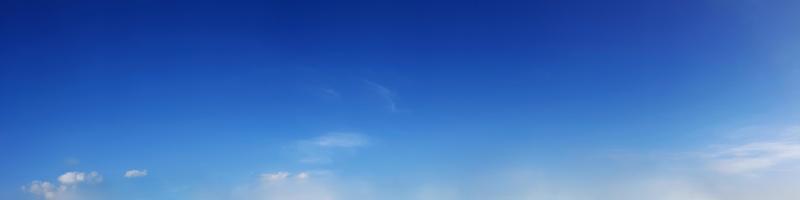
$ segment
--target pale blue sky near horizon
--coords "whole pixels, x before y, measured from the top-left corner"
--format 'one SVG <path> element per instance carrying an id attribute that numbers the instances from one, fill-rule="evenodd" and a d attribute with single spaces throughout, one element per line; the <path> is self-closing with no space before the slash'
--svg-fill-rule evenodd
<path id="1" fill-rule="evenodd" d="M 644 1 L 460 1 L 456 2 L 354 1 L 341 2 L 311 1 L 214 2 L 176 1 L 134 1 L 128 2 L 4 1 L 0 3 L 0 112 L 0 199 L 199 199 L 320 200 L 406 199 L 411 200 L 532 199 L 779 200 L 795 199 L 800 178 L 800 32 L 800 2 L 790 1 Z"/>

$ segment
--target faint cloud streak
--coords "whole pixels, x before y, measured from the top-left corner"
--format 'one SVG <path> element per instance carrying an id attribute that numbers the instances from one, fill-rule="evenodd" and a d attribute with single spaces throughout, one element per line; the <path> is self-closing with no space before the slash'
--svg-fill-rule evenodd
<path id="1" fill-rule="evenodd" d="M 386 87 L 382 85 L 368 80 L 364 80 L 365 83 L 377 94 L 384 100 L 387 106 L 388 110 L 392 112 L 396 112 L 398 111 L 395 100 L 395 93 Z"/>

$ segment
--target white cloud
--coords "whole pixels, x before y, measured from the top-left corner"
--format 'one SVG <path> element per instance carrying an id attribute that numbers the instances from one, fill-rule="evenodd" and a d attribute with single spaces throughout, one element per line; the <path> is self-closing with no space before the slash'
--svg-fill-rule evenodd
<path id="1" fill-rule="evenodd" d="M 298 179 L 308 179 L 310 176 L 311 175 L 307 172 L 302 172 L 298 174 L 295 177 Z"/>
<path id="2" fill-rule="evenodd" d="M 232 199 L 251 200 L 347 200 L 370 199 L 367 191 L 360 185 L 344 180 L 338 179 L 328 172 L 301 172 L 294 174 L 289 172 L 281 171 L 280 172 L 266 173 L 260 175 L 259 181 L 252 184 L 236 188 L 232 194 Z"/>
<path id="3" fill-rule="evenodd" d="M 389 111 L 394 112 L 398 111 L 394 98 L 395 98 L 395 96 L 394 92 L 380 84 L 368 80 L 364 80 L 365 83 L 377 94 L 385 101 L 389 110 Z"/>
<path id="4" fill-rule="evenodd" d="M 730 174 L 752 173 L 772 169 L 783 165 L 792 164 L 797 164 L 800 159 L 800 140 L 797 136 L 797 129 L 787 129 L 792 131 L 792 133 L 783 133 L 779 139 L 764 140 L 764 139 L 752 141 L 737 145 L 729 145 L 711 154 L 711 168 L 718 172 Z"/>
<path id="5" fill-rule="evenodd" d="M 125 172 L 124 177 L 129 178 L 133 178 L 146 176 L 148 175 L 148 171 L 146 170 L 141 170 L 133 169 Z"/>
<path id="6" fill-rule="evenodd" d="M 34 181 L 29 185 L 22 187 L 23 191 L 28 192 L 35 195 L 48 200 L 55 199 L 60 196 L 62 193 L 66 192 L 67 186 L 58 186 L 49 182 L 45 181 Z"/>
<path id="7" fill-rule="evenodd" d="M 353 133 L 329 133 L 331 134 L 324 135 L 316 138 L 312 140 L 313 144 L 314 144 L 320 147 L 330 148 L 333 147 L 340 147 L 349 148 L 363 146 L 367 144 L 367 140 L 365 136 L 359 134 Z"/>
<path id="8" fill-rule="evenodd" d="M 274 173 L 269 173 L 261 174 L 261 177 L 264 182 L 276 182 L 285 180 L 290 174 L 287 172 L 276 172 Z"/>
<path id="9" fill-rule="evenodd" d="M 784 141 L 779 141 L 775 142 L 759 142 L 747 144 L 730 148 L 723 151 L 716 155 L 713 163 L 712 168 L 720 172 L 727 173 L 745 173 L 769 169 L 778 165 L 800 160 L 800 144 Z"/>
<path id="10" fill-rule="evenodd" d="M 28 185 L 22 186 L 22 190 L 35 196 L 40 199 L 51 200 L 71 200 L 92 199 L 87 196 L 79 192 L 79 185 L 84 184 L 96 184 L 103 181 L 102 176 L 96 172 L 91 172 L 87 173 L 83 172 L 68 172 L 56 178 L 59 183 L 57 184 L 46 181 L 33 181 Z"/>
<path id="11" fill-rule="evenodd" d="M 335 133 L 330 133 L 307 140 L 303 140 L 298 142 L 295 149 L 301 156 L 300 161 L 306 163 L 327 163 L 331 162 L 333 157 L 340 154 L 349 152 L 351 153 L 356 149 L 365 146 L 369 144 L 369 139 L 364 135 L 356 133 L 348 133 L 339 132 Z"/>
<path id="12" fill-rule="evenodd" d="M 58 177 L 59 182 L 64 185 L 72 185 L 84 182 L 91 183 L 97 183 L 102 182 L 102 177 L 98 173 L 93 171 L 93 172 L 86 173 L 82 172 L 68 172 Z"/>

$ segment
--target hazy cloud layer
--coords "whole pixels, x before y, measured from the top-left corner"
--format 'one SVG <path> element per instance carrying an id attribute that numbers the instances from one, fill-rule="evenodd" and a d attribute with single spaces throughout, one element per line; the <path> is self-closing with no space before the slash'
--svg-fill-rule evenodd
<path id="1" fill-rule="evenodd" d="M 785 166 L 797 166 L 800 162 L 800 130 L 793 128 L 789 128 L 778 134 L 777 139 L 757 139 L 733 145 L 723 145 L 724 147 L 710 154 L 711 168 L 717 172 L 733 174 L 755 173 Z M 763 133 L 766 135 L 776 135 L 772 133 Z"/>

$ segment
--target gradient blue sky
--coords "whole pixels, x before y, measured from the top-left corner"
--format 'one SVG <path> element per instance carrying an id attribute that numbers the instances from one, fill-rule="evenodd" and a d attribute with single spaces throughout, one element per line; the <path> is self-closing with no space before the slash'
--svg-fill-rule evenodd
<path id="1" fill-rule="evenodd" d="M 139 1 L 126 2 L 23 1 L 0 1 L 0 199 L 112 199 L 393 200 L 549 199 L 616 200 L 640 199 L 663 200 L 790 200 L 800 196 L 794 189 L 800 184 L 800 9 L 800 1 L 700 0 L 654 1 L 266 1 L 259 2 Z"/>

